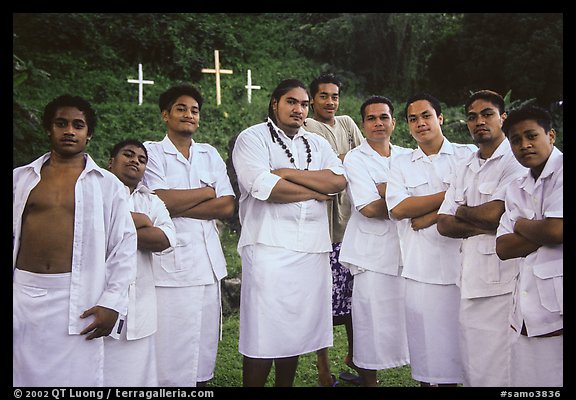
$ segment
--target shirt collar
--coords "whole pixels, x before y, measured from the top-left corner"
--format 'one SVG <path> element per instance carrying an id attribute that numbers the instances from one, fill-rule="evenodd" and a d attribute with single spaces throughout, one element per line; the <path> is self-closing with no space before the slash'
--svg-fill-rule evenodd
<path id="1" fill-rule="evenodd" d="M 98 166 L 88 153 L 84 153 L 85 166 L 81 175 L 82 176 L 93 171 L 103 176 L 101 167 Z M 34 170 L 37 175 L 40 175 L 42 166 L 49 160 L 51 156 L 50 152 L 43 155 L 28 165 Z"/>
<path id="2" fill-rule="evenodd" d="M 559 170 L 563 167 L 563 154 L 558 148 L 554 146 L 552 151 L 547 161 L 545 166 L 537 180 L 534 180 L 530 171 L 528 171 L 526 176 L 522 183 L 521 182 L 521 187 L 527 190 L 531 187 L 535 188 L 539 186 L 543 180 L 549 177 Z"/>
<path id="3" fill-rule="evenodd" d="M 291 138 L 286 134 L 286 133 L 275 124 L 270 117 L 267 117 L 266 125 L 270 122 L 277 132 L 281 133 L 282 135 L 288 139 L 294 139 L 299 136 L 308 136 L 313 134 L 307 131 L 302 127 L 299 128 L 295 136 Z"/>
<path id="4" fill-rule="evenodd" d="M 441 148 L 440 149 L 437 154 L 454 154 L 454 149 L 451 142 L 445 137 L 444 137 Z M 428 157 L 422 150 L 419 145 L 416 150 L 412 152 L 412 161 L 414 161 L 421 158 Z"/>
<path id="5" fill-rule="evenodd" d="M 147 194 L 154 194 L 154 191 L 153 191 L 143 184 L 141 180 L 137 185 L 132 194 L 138 193 Z"/>

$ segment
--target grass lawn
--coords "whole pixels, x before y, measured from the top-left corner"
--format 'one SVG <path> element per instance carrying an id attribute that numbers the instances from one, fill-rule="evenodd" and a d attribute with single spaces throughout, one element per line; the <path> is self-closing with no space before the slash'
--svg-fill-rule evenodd
<path id="1" fill-rule="evenodd" d="M 238 351 L 239 323 L 239 317 L 236 313 L 224 318 L 223 329 L 223 337 L 219 345 L 214 379 L 210 382 L 209 387 L 242 387 L 242 356 Z M 315 352 L 300 356 L 299 362 L 294 384 L 295 387 L 317 387 L 316 356 Z M 345 330 L 344 326 L 335 326 L 334 331 L 334 347 L 329 350 L 332 373 L 337 376 L 341 371 L 351 371 L 343 362 L 347 347 Z M 379 385 L 383 387 L 415 387 L 419 385 L 411 378 L 409 365 L 404 367 L 378 371 Z M 274 370 L 272 369 L 266 386 L 274 386 Z M 355 385 L 345 382 L 340 382 L 338 387 L 352 387 Z"/>

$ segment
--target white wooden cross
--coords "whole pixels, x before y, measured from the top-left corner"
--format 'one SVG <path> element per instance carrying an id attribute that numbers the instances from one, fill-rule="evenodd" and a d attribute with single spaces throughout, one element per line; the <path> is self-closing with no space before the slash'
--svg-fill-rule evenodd
<path id="1" fill-rule="evenodd" d="M 249 68 L 247 71 L 247 85 L 245 85 L 246 90 L 247 88 L 248 103 L 251 103 L 251 99 L 252 89 L 261 89 L 261 87 L 259 86 L 253 86 L 252 83 L 251 75 L 251 71 Z"/>
<path id="2" fill-rule="evenodd" d="M 139 66 L 139 71 L 138 80 L 130 79 L 126 80 L 130 83 L 138 83 L 139 85 L 139 105 L 141 105 L 143 101 L 143 84 L 154 84 L 154 81 L 148 80 L 143 80 L 143 75 L 142 64 L 138 64 Z"/>
<path id="3" fill-rule="evenodd" d="M 217 106 L 221 105 L 220 82 L 220 74 L 233 74 L 233 70 L 220 69 L 219 54 L 219 50 L 214 50 L 215 65 L 215 69 L 204 68 L 200 71 L 203 73 L 212 73 L 216 74 L 216 90 Z"/>

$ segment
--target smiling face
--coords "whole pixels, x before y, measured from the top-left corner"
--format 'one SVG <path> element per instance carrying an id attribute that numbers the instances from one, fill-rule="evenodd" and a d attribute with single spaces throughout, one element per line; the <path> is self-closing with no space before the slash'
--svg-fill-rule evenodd
<path id="1" fill-rule="evenodd" d="M 178 97 L 170 109 L 162 112 L 162 119 L 166 122 L 169 133 L 173 132 L 179 135 L 186 136 L 191 136 L 197 129 L 199 125 L 200 115 L 200 108 L 198 102 L 192 97 L 183 94 L 182 96 Z"/>
<path id="2" fill-rule="evenodd" d="M 71 157 L 83 153 L 91 136 L 88 132 L 88 126 L 86 120 L 85 114 L 76 107 L 66 106 L 57 109 L 55 113 L 49 133 L 51 145 L 54 152 L 64 157 Z"/>
<path id="3" fill-rule="evenodd" d="M 441 141 L 443 137 L 441 129 L 441 126 L 443 122 L 443 115 L 441 114 L 437 116 L 435 110 L 430 102 L 426 100 L 416 100 L 407 107 L 407 120 L 410 132 L 418 144 L 427 144 L 436 141 Z"/>
<path id="4" fill-rule="evenodd" d="M 148 159 L 144 150 L 140 147 L 132 144 L 127 145 L 122 147 L 114 157 L 112 157 L 109 163 L 109 170 L 115 175 L 127 186 L 133 191 L 142 178 L 144 174 Z"/>
<path id="5" fill-rule="evenodd" d="M 333 121 L 339 106 L 339 89 L 337 85 L 332 83 L 322 83 L 318 85 L 318 91 L 314 96 L 312 103 L 314 111 L 314 119 L 326 123 Z"/>

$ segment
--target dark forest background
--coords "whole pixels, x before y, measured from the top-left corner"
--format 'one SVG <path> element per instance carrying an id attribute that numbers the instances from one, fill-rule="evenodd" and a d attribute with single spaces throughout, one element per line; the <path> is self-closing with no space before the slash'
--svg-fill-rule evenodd
<path id="1" fill-rule="evenodd" d="M 464 122 L 463 103 L 471 91 L 488 88 L 502 93 L 511 108 L 530 102 L 551 109 L 560 138 L 556 144 L 562 149 L 563 54 L 563 14 L 551 13 L 170 13 L 13 13 L 13 167 L 29 162 L 48 150 L 48 143 L 39 122 L 44 105 L 60 94 L 69 93 L 84 96 L 92 102 L 99 115 L 98 127 L 87 151 L 103 166 L 107 162 L 109 149 L 118 140 L 129 137 L 145 140 L 159 140 L 165 135 L 157 103 L 159 94 L 175 83 L 188 82 L 200 88 L 206 100 L 201 115 L 202 124 L 195 139 L 213 144 L 226 159 L 230 139 L 243 129 L 265 119 L 270 93 L 279 81 L 286 78 L 297 78 L 307 83 L 321 72 L 335 72 L 344 83 L 340 111 L 360 123 L 359 106 L 366 97 L 373 94 L 387 95 L 395 102 L 398 123 L 393 142 L 414 147 L 402 116 L 405 99 L 417 91 L 428 91 L 443 101 L 445 118 L 444 131 L 451 141 L 470 141 Z M 221 68 L 234 70 L 232 75 L 221 75 L 222 105 L 216 106 L 215 75 L 201 73 L 201 68 L 214 68 L 214 49 L 219 49 Z M 138 106 L 138 86 L 126 80 L 138 78 L 138 63 L 143 63 L 144 79 L 153 80 L 155 85 L 144 85 L 144 103 Z M 247 69 L 251 70 L 253 84 L 262 88 L 252 92 L 252 103 L 248 103 L 245 86 Z"/>

